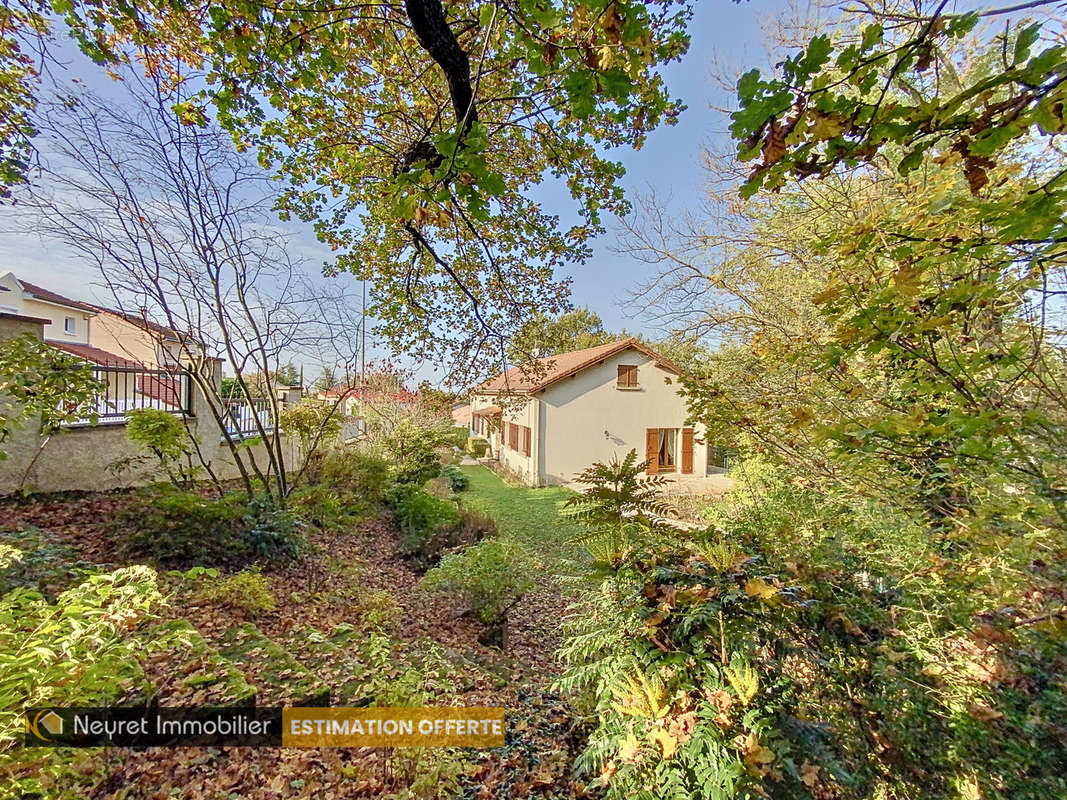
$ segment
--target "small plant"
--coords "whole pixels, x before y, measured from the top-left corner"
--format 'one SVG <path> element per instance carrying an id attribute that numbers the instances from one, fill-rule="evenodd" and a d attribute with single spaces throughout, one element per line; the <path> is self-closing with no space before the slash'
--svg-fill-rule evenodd
<path id="1" fill-rule="evenodd" d="M 488 538 L 496 537 L 498 531 L 496 524 L 492 517 L 485 513 L 474 509 L 462 509 L 460 527 L 457 539 L 457 545 L 471 545 Z"/>
<path id="2" fill-rule="evenodd" d="M 458 493 L 466 490 L 469 486 L 469 477 L 460 468 L 453 464 L 449 464 L 442 468 L 441 477 L 446 478 L 451 484 L 452 491 Z"/>
<path id="3" fill-rule="evenodd" d="M 262 613 L 275 610 L 277 603 L 275 596 L 271 590 L 269 580 L 263 575 L 259 564 L 220 579 L 208 577 L 201 578 L 201 585 L 196 592 L 195 599 L 212 604 L 241 610 L 246 616 L 255 617 Z"/>
<path id="4" fill-rule="evenodd" d="M 424 576 L 422 585 L 429 590 L 443 590 L 459 592 L 465 595 L 471 611 L 487 628 L 480 640 L 483 644 L 505 648 L 508 613 L 534 585 L 531 562 L 520 546 L 498 539 L 490 539 L 469 547 L 463 553 L 444 555 L 439 565 Z"/>
<path id="5" fill-rule="evenodd" d="M 200 465 L 192 463 L 196 445 L 182 421 L 174 414 L 155 408 L 142 408 L 127 412 L 126 436 L 129 440 L 155 457 L 161 469 L 174 486 L 182 489 L 190 487 L 201 469 Z M 119 468 L 126 466 L 126 462 L 119 462 Z"/>
<path id="6" fill-rule="evenodd" d="M 425 567 L 435 563 L 443 551 L 455 545 L 455 535 L 461 525 L 461 515 L 455 504 L 447 500 L 443 500 L 421 491 L 416 490 L 404 496 L 396 506 L 396 512 L 401 528 L 401 550 L 403 555 L 412 560 L 416 567 Z"/>
<path id="7" fill-rule="evenodd" d="M 465 447 L 468 452 L 475 458 L 483 458 L 488 450 L 489 444 L 487 439 L 479 437 L 472 437 L 467 440 Z"/>
<path id="8" fill-rule="evenodd" d="M 288 507 L 306 521 L 325 531 L 342 532 L 351 528 L 375 512 L 371 504 L 355 497 L 346 497 L 337 491 L 322 485 L 311 485 L 296 489 L 288 496 Z"/>

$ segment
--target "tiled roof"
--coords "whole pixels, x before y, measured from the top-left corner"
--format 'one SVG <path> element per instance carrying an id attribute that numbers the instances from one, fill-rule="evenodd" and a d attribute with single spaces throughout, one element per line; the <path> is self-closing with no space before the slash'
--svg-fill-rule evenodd
<path id="1" fill-rule="evenodd" d="M 471 407 L 468 403 L 454 408 L 451 413 L 452 418 L 455 424 L 469 425 L 471 418 Z"/>
<path id="2" fill-rule="evenodd" d="M 23 280 L 19 279 L 19 283 L 22 285 L 23 289 L 37 299 L 86 311 L 95 312 L 96 309 L 89 304 L 82 302 L 70 299 L 44 288 Z"/>
<path id="3" fill-rule="evenodd" d="M 676 366 L 641 343 L 635 337 L 590 348 L 559 354 L 538 359 L 525 369 L 521 367 L 514 367 L 475 388 L 474 392 L 487 393 L 532 393 L 544 389 L 560 380 L 575 374 L 615 354 L 632 348 L 656 360 L 657 364 L 677 374 L 682 373 Z"/>
<path id="4" fill-rule="evenodd" d="M 56 348 L 60 349 L 98 365 L 105 366 L 115 366 L 130 367 L 139 366 L 136 362 L 89 345 L 46 340 L 46 343 Z"/>

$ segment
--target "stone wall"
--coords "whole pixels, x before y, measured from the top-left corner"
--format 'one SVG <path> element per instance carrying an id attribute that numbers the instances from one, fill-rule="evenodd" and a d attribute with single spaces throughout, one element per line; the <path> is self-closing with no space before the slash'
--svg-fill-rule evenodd
<path id="1" fill-rule="evenodd" d="M 53 492 L 76 490 L 95 491 L 144 485 L 165 479 L 156 464 L 146 461 L 133 468 L 119 472 L 109 469 L 111 465 L 143 454 L 126 438 L 126 426 L 122 422 L 70 428 L 52 436 L 33 462 L 41 441 L 38 421 L 26 420 L 0 447 L 9 456 L 0 462 L 0 496 L 20 491 Z M 222 432 L 209 410 L 206 399 L 194 384 L 191 391 L 189 427 L 199 441 L 204 457 L 221 479 L 238 478 L 239 474 L 229 450 L 222 440 Z M 0 313 L 0 342 L 27 332 L 42 337 L 44 320 Z M 298 455 L 296 442 L 283 436 L 282 444 L 288 465 L 293 465 Z M 267 463 L 265 444 L 261 442 L 250 449 L 260 464 Z M 215 375 L 216 382 L 221 382 L 221 369 Z"/>

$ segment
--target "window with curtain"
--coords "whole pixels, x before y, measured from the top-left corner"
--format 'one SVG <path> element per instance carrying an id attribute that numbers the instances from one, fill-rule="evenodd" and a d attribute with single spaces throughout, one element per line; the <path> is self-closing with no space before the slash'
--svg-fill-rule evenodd
<path id="1" fill-rule="evenodd" d="M 659 429 L 659 443 L 658 454 L 659 468 L 661 471 L 675 469 L 677 462 L 677 429 Z"/>

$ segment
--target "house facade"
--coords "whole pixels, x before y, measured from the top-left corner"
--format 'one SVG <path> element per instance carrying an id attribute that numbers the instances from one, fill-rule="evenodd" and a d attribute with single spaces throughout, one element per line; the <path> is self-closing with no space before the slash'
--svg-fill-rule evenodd
<path id="1" fill-rule="evenodd" d="M 719 470 L 714 461 L 714 451 L 704 440 L 702 427 L 686 425 L 687 409 L 679 390 L 680 369 L 633 338 L 596 347 L 541 359 L 525 372 L 515 367 L 474 389 L 471 400 L 471 434 L 489 439 L 491 455 L 530 486 L 568 483 L 595 461 L 621 460 L 630 450 L 636 450 L 650 474 L 703 475 Z"/>
<path id="2" fill-rule="evenodd" d="M 91 319 L 96 316 L 96 311 L 88 304 L 66 298 L 45 288 L 18 279 L 11 271 L 0 273 L 0 312 L 48 320 L 44 327 L 44 339 L 52 342 L 85 345 L 90 345 Z"/>

